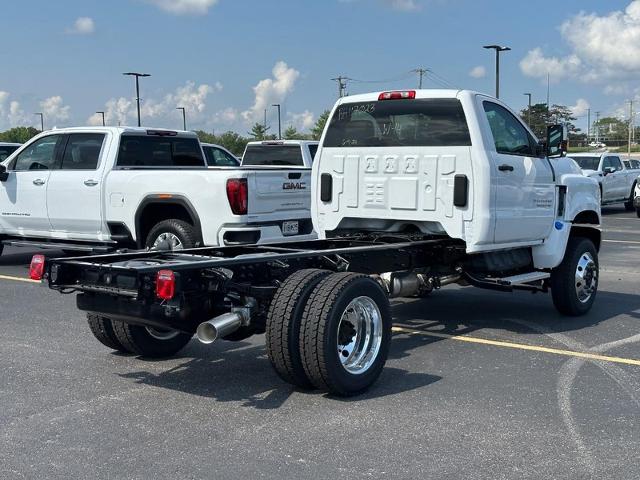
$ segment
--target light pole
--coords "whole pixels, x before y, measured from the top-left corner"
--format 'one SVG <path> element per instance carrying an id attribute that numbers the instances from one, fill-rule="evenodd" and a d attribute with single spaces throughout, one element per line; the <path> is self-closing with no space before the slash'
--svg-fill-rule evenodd
<path id="1" fill-rule="evenodd" d="M 279 104 L 274 104 L 271 106 L 277 107 L 278 113 L 278 139 L 280 139 L 282 138 L 281 133 L 281 105 Z"/>
<path id="2" fill-rule="evenodd" d="M 530 93 L 525 93 L 522 95 L 528 96 L 528 124 L 530 128 L 532 128 L 531 123 L 531 102 L 532 94 Z"/>
<path id="3" fill-rule="evenodd" d="M 43 113 L 39 112 L 33 114 L 36 115 L 40 116 L 41 126 L 41 132 L 45 131 L 44 130 L 44 120 Z"/>
<path id="4" fill-rule="evenodd" d="M 138 125 L 140 128 L 141 124 L 140 103 L 139 82 L 139 77 L 150 77 L 150 74 L 133 72 L 127 72 L 122 75 L 129 76 L 135 76 L 136 90 L 137 113 L 138 121 Z"/>
<path id="5" fill-rule="evenodd" d="M 185 107 L 177 107 L 176 110 L 180 110 L 182 111 L 183 121 L 183 130 L 187 131 L 186 122 L 186 111 Z"/>
<path id="6" fill-rule="evenodd" d="M 101 115 L 102 119 L 102 125 L 104 126 L 106 125 L 105 120 L 105 112 L 103 111 L 97 111 L 96 113 Z"/>
<path id="7" fill-rule="evenodd" d="M 499 98 L 499 74 L 500 56 L 500 52 L 506 51 L 510 51 L 512 49 L 506 46 L 492 45 L 486 45 L 482 48 L 489 49 L 495 49 L 496 61 L 496 92 L 495 94 L 496 98 Z"/>

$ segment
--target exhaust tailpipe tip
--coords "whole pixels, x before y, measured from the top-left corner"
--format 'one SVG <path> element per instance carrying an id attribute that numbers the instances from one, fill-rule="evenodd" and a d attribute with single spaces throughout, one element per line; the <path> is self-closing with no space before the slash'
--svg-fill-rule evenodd
<path id="1" fill-rule="evenodd" d="M 219 338 L 223 338 L 234 332 L 243 325 L 245 318 L 241 312 L 228 312 L 198 325 L 196 332 L 197 339 L 204 344 L 211 344 Z"/>
<path id="2" fill-rule="evenodd" d="M 197 328 L 196 335 L 199 341 L 204 344 L 210 344 L 214 342 L 218 337 L 218 331 L 215 326 L 208 322 L 202 322 Z"/>

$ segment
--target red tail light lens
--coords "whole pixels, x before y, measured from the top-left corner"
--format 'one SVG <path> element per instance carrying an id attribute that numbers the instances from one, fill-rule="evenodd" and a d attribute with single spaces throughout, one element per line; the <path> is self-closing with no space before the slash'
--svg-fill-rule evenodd
<path id="1" fill-rule="evenodd" d="M 233 214 L 238 215 L 246 215 L 248 208 L 248 190 L 247 179 L 228 179 L 226 186 L 228 200 Z"/>
<path id="2" fill-rule="evenodd" d="M 29 272 L 30 278 L 33 280 L 42 280 L 44 274 L 45 260 L 45 256 L 41 254 L 37 254 L 32 257 Z"/>
<path id="3" fill-rule="evenodd" d="M 158 299 L 165 300 L 169 300 L 173 298 L 175 294 L 175 275 L 173 271 L 169 270 L 161 270 L 157 273 L 156 282 L 156 295 Z"/>
<path id="4" fill-rule="evenodd" d="M 384 100 L 399 99 L 416 99 L 416 91 L 412 90 L 407 91 L 397 91 L 383 92 L 379 95 L 378 100 L 380 101 Z"/>

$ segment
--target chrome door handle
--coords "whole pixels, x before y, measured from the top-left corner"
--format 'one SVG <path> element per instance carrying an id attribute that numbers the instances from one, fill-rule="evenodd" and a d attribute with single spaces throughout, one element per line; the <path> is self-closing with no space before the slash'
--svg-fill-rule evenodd
<path id="1" fill-rule="evenodd" d="M 84 183 L 87 186 L 94 186 L 98 185 L 99 182 L 94 180 L 85 180 Z"/>
<path id="2" fill-rule="evenodd" d="M 35 179 L 34 181 L 33 179 L 33 184 L 39 186 L 41 186 L 45 184 L 45 181 L 41 179 Z"/>

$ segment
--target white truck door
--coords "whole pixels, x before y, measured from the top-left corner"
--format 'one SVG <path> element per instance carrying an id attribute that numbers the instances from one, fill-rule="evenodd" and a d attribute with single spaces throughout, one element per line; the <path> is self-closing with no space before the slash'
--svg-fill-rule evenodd
<path id="1" fill-rule="evenodd" d="M 103 227 L 101 194 L 106 158 L 104 154 L 105 133 L 74 133 L 65 136 L 65 141 L 60 168 L 52 171 L 47 192 L 47 200 L 50 223 L 54 231 L 68 233 L 70 238 L 75 236 L 82 239 L 98 238 L 102 233 Z"/>
<path id="2" fill-rule="evenodd" d="M 626 173 L 623 168 L 622 162 L 618 156 L 608 156 L 604 158 L 602 168 L 603 172 L 608 168 L 615 170 L 611 173 L 607 173 L 603 180 L 603 186 L 605 199 L 607 201 L 614 201 L 619 200 L 628 196 L 626 184 Z"/>
<path id="3" fill-rule="evenodd" d="M 496 103 L 485 100 L 483 104 L 489 129 L 493 137 L 495 149 L 489 153 L 493 158 L 492 166 L 495 170 L 493 176 L 496 188 L 495 201 L 495 214 L 496 218 L 495 243 L 509 243 L 545 239 L 551 231 L 555 214 L 555 186 L 552 169 L 547 159 L 537 157 L 534 139 L 519 119 L 507 109 Z"/>
<path id="4" fill-rule="evenodd" d="M 0 184 L 0 226 L 3 232 L 11 234 L 40 234 L 48 238 L 51 227 L 47 213 L 46 194 L 51 172 L 55 167 L 60 145 L 64 136 L 53 134 L 38 139 L 24 149 L 8 166 L 8 179 Z"/>

